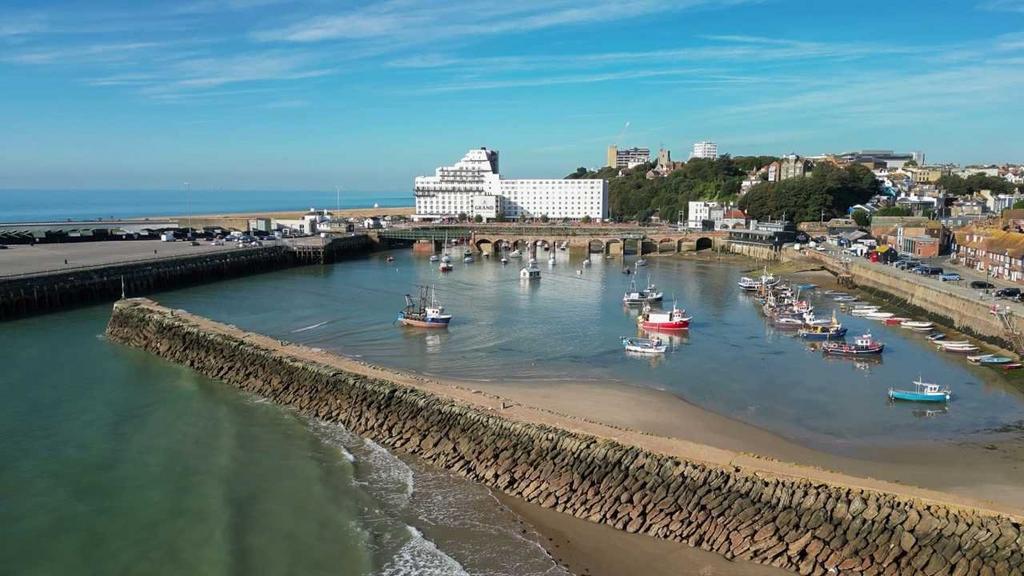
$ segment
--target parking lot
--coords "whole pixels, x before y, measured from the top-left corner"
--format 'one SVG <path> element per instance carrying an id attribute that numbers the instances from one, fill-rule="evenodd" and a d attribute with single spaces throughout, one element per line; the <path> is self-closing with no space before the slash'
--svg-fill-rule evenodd
<path id="1" fill-rule="evenodd" d="M 9 245 L 7 249 L 0 249 L 0 277 L 29 274 L 66 271 L 98 266 L 203 254 L 226 250 L 239 250 L 234 243 L 214 247 L 209 241 L 202 241 L 198 247 L 188 242 L 163 242 L 155 240 L 138 240 L 133 241 L 114 241 L 20 245 Z"/>

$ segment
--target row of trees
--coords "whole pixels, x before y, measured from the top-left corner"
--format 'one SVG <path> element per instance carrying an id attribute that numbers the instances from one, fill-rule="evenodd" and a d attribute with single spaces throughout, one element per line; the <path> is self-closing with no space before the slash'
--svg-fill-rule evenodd
<path id="1" fill-rule="evenodd" d="M 957 175 L 944 175 L 939 178 L 936 185 L 951 195 L 959 196 L 972 195 L 982 190 L 990 190 L 996 194 L 1012 194 L 1016 191 L 1017 187 L 1003 178 L 978 173 L 964 178 Z"/>
<path id="2" fill-rule="evenodd" d="M 685 218 L 689 201 L 707 200 L 732 201 L 738 197 L 743 179 L 749 171 L 758 169 L 778 159 L 770 156 L 732 158 L 726 154 L 715 160 L 703 159 L 693 159 L 663 178 L 646 179 L 647 172 L 653 168 L 655 164 L 643 164 L 627 171 L 619 178 L 619 169 L 606 167 L 596 171 L 589 171 L 582 167 L 566 177 L 570 179 L 601 178 L 609 180 L 609 216 L 616 221 L 636 220 L 646 222 L 656 213 L 664 221 L 672 222 Z"/>
<path id="3" fill-rule="evenodd" d="M 851 206 L 866 202 L 881 191 L 880 184 L 869 169 L 857 164 L 842 168 L 826 163 L 818 163 L 808 177 L 792 178 L 775 183 L 765 182 L 755 185 L 740 199 L 739 204 L 749 217 L 761 220 L 785 218 L 796 222 L 813 221 L 846 215 Z"/>

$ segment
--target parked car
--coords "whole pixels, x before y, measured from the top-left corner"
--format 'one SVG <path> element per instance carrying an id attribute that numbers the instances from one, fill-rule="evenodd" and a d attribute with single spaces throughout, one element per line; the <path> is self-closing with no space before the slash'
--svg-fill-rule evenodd
<path id="1" fill-rule="evenodd" d="M 994 295 L 999 298 L 1015 299 L 1021 297 L 1021 288 L 1011 287 L 1009 288 L 1003 288 L 996 291 Z"/>
<path id="2" fill-rule="evenodd" d="M 943 269 L 940 267 L 924 265 L 921 265 L 911 270 L 915 273 L 928 276 L 935 276 L 943 274 Z"/>
<path id="3" fill-rule="evenodd" d="M 973 289 L 986 290 L 990 290 L 995 288 L 994 284 L 984 281 L 972 281 L 969 286 Z"/>
<path id="4" fill-rule="evenodd" d="M 951 281 L 960 281 L 962 280 L 961 276 L 957 273 L 944 273 L 940 275 L 940 280 L 944 282 Z"/>

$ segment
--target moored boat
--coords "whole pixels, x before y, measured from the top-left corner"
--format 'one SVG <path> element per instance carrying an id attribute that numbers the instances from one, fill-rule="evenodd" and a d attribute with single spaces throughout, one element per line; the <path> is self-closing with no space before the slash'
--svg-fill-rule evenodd
<path id="1" fill-rule="evenodd" d="M 933 329 L 934 323 L 926 321 L 916 321 L 910 320 L 901 323 L 900 325 L 901 327 L 916 331 L 929 331 Z"/>
<path id="2" fill-rule="evenodd" d="M 966 358 L 969 362 L 974 363 L 980 363 L 984 359 L 993 356 L 992 354 L 984 354 L 978 355 L 969 356 Z"/>
<path id="3" fill-rule="evenodd" d="M 938 332 L 933 333 L 928 335 L 927 339 L 934 342 L 946 339 L 946 334 Z"/>
<path id="4" fill-rule="evenodd" d="M 893 317 L 894 315 L 893 313 L 881 311 L 875 311 L 877 312 L 872 312 L 865 315 L 866 319 L 877 320 L 887 320 Z"/>
<path id="5" fill-rule="evenodd" d="M 684 330 L 688 328 L 692 317 L 687 316 L 685 310 L 679 309 L 674 303 L 671 311 L 665 312 L 653 312 L 649 305 L 645 305 L 637 320 L 638 324 L 645 330 L 654 330 L 663 331 Z"/>
<path id="6" fill-rule="evenodd" d="M 870 334 L 865 334 L 855 339 L 853 344 L 842 342 L 827 342 L 822 345 L 822 349 L 826 354 L 851 356 L 873 354 L 881 354 L 884 349 L 884 344 L 880 342 L 875 341 Z"/>
<path id="7" fill-rule="evenodd" d="M 1014 363 L 1013 359 L 1008 357 L 1003 356 L 991 355 L 986 356 L 988 357 L 983 358 L 979 361 L 981 365 L 998 366 Z"/>
<path id="8" fill-rule="evenodd" d="M 849 311 L 850 314 L 854 316 L 866 316 L 869 314 L 877 312 L 881 308 L 878 306 L 856 306 Z"/>
<path id="9" fill-rule="evenodd" d="M 432 328 L 447 328 L 452 318 L 451 314 L 446 313 L 444 307 L 437 302 L 433 288 L 429 289 L 425 286 L 421 286 L 419 297 L 415 301 L 409 294 L 405 295 L 406 306 L 399 314 L 397 319 L 402 325 L 415 327 Z"/>
<path id="10" fill-rule="evenodd" d="M 933 383 L 926 383 L 919 379 L 913 382 L 915 386 L 913 390 L 902 390 L 890 388 L 888 392 L 888 396 L 890 400 L 895 400 L 925 402 L 948 402 L 951 397 L 951 392 L 949 389 Z"/>
<path id="11" fill-rule="evenodd" d="M 842 303 L 855 302 L 859 300 L 856 296 L 848 295 L 837 296 L 833 297 L 833 301 Z"/>
<path id="12" fill-rule="evenodd" d="M 886 325 L 899 325 L 903 322 L 910 319 L 903 317 L 891 317 L 883 319 Z"/>
<path id="13" fill-rule="evenodd" d="M 848 329 L 840 325 L 831 325 L 827 326 L 812 326 L 798 330 L 798 335 L 805 340 L 820 341 L 827 341 L 840 340 L 844 338 Z"/>
<path id="14" fill-rule="evenodd" d="M 429 259 L 430 262 L 438 262 L 440 259 L 440 257 L 436 254 L 432 254 Z"/>
<path id="15" fill-rule="evenodd" d="M 531 259 L 526 266 L 520 270 L 520 280 L 539 280 L 541 277 L 541 271 L 535 260 Z"/>
<path id="16" fill-rule="evenodd" d="M 659 338 L 622 337 L 621 342 L 626 351 L 639 354 L 663 354 L 667 349 L 666 344 Z"/>
<path id="17" fill-rule="evenodd" d="M 976 346 L 969 343 L 963 344 L 948 346 L 940 346 L 936 349 L 943 351 L 951 353 L 958 353 L 965 354 L 978 351 L 979 347 Z"/>

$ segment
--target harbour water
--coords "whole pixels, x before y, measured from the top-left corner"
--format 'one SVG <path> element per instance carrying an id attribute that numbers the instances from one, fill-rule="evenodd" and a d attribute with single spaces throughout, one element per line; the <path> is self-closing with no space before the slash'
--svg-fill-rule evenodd
<path id="1" fill-rule="evenodd" d="M 339 204 L 339 198 L 335 191 L 237 191 L 193 190 L 189 193 L 183 190 L 0 190 L 0 222 L 52 221 L 69 219 L 78 220 L 184 215 L 189 214 L 215 214 L 245 212 L 299 211 L 311 208 L 336 208 Z M 343 191 L 340 197 L 340 208 L 365 208 L 378 204 L 383 207 L 410 205 L 408 194 L 404 192 L 374 194 Z"/>
<path id="2" fill-rule="evenodd" d="M 506 265 L 482 259 L 442 275 L 426 257 L 403 250 L 390 252 L 396 260 L 388 264 L 384 254 L 323 268 L 301 268 L 159 295 L 159 301 L 250 330 L 391 366 L 441 377 L 473 381 L 491 380 L 541 386 L 570 382 L 613 382 L 670 391 L 695 404 L 820 448 L 834 450 L 894 441 L 960 440 L 984 437 L 995 430 L 1018 426 L 1024 418 L 1024 392 L 993 369 L 969 365 L 962 356 L 938 353 L 922 334 L 839 313 L 851 337 L 869 331 L 887 347 L 880 362 L 825 357 L 811 344 L 767 326 L 754 301 L 735 286 L 745 265 L 654 257 L 635 279 L 645 286 L 648 272 L 665 295 L 665 307 L 675 299 L 695 317 L 688 333 L 671 339 L 674 348 L 662 358 L 630 358 L 621 349 L 619 337 L 636 334 L 635 311 L 623 308 L 621 298 L 633 276 L 624 275 L 619 260 L 598 260 L 578 276 L 579 261 L 569 262 L 566 252 L 557 252 L 558 264 L 549 270 L 542 252 L 543 279 L 527 284 L 518 279 L 518 260 Z M 417 283 L 435 286 L 438 297 L 455 317 L 447 331 L 404 329 L 393 326 L 405 292 L 414 292 Z M 909 404 L 891 404 L 886 397 L 889 387 L 908 387 L 918 376 L 950 386 L 956 397 L 947 409 L 929 410 Z M 834 302 L 818 297 L 818 315 L 828 317 Z"/>
<path id="3" fill-rule="evenodd" d="M 0 562 L 14 574 L 76 573 L 85 565 L 95 572 L 204 573 L 565 575 L 539 546 L 540 537 L 501 507 L 485 489 L 411 461 L 405 461 L 335 425 L 312 421 L 146 354 L 108 343 L 101 337 L 110 308 L 106 305 L 0 324 L 0 387 L 6 400 L 0 404 Z M 1024 394 L 996 372 L 935 351 L 921 335 L 841 315 L 853 335 L 870 329 L 887 347 L 880 363 L 828 359 L 792 335 L 767 328 L 754 303 L 735 286 L 744 265 L 673 258 L 653 259 L 637 280 L 645 284 L 649 272 L 670 303 L 675 298 L 695 316 L 690 333 L 673 339 L 669 354 L 656 360 L 625 357 L 618 337 L 636 333 L 634 314 L 620 300 L 630 280 L 618 260 L 597 261 L 587 270 L 561 252 L 539 282 L 520 282 L 516 260 L 508 266 L 482 259 L 442 276 L 424 255 L 398 250 L 329 266 L 298 268 L 154 295 L 161 303 L 276 337 L 435 376 L 549 387 L 564 382 L 617 383 L 666 390 L 701 406 L 807 443 L 833 450 L 870 447 L 892 440 L 943 442 L 990 438 L 1021 424 Z M 432 285 L 455 318 L 448 331 L 405 329 L 393 324 L 404 294 L 418 284 Z M 887 388 L 908 383 L 919 375 L 952 386 L 955 398 L 947 410 L 925 412 L 919 407 L 887 403 Z M 831 303 L 819 298 L 819 313 L 827 314 Z"/>

